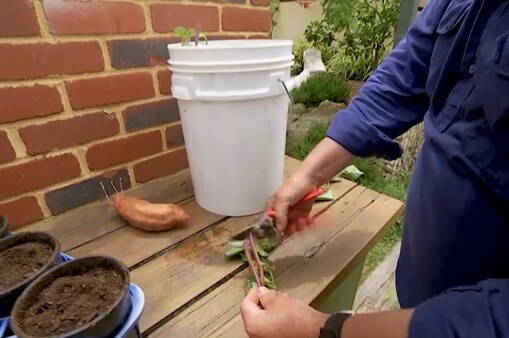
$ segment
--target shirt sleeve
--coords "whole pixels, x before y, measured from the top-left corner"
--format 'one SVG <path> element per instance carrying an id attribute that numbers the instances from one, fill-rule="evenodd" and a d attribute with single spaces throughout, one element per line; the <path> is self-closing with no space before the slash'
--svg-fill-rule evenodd
<path id="1" fill-rule="evenodd" d="M 429 101 L 426 91 L 426 84 L 429 72 L 429 67 L 436 37 L 433 27 L 438 19 L 435 9 L 437 3 L 441 5 L 445 0 L 432 0 L 417 17 L 406 36 L 389 54 L 366 82 L 357 96 L 346 109 L 337 113 L 328 130 L 326 136 L 336 141 L 356 156 L 363 157 L 380 157 L 390 160 L 396 159 L 403 154 L 400 145 L 393 140 L 421 121 L 429 106 Z"/>
<path id="2" fill-rule="evenodd" d="M 409 338 L 428 338 L 432 337 L 449 338 L 509 338 L 509 280 L 487 280 L 471 287 L 454 288 L 417 306 L 410 324 Z"/>

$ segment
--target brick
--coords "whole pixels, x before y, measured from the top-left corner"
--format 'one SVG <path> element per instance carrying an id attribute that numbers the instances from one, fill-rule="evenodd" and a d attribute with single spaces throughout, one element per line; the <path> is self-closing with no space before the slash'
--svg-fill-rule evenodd
<path id="1" fill-rule="evenodd" d="M 66 83 L 66 88 L 72 108 L 77 109 L 87 108 L 140 99 L 153 97 L 155 93 L 151 74 L 147 72 L 139 73 L 116 75 L 111 76 L 78 80 Z"/>
<path id="2" fill-rule="evenodd" d="M 47 19 L 50 32 L 56 35 L 83 35 L 106 34 L 129 33 L 139 33 L 144 32 L 146 28 L 144 15 L 142 6 L 138 4 L 129 2 L 114 2 L 108 1 L 94 2 L 90 2 L 59 0 L 43 0 L 44 11 Z"/>
<path id="3" fill-rule="evenodd" d="M 180 118 L 177 101 L 174 99 L 165 99 L 165 100 L 147 103 L 128 107 L 124 110 L 123 114 L 125 126 L 127 131 L 130 132 L 136 131 L 148 128 L 178 121 Z"/>
<path id="4" fill-rule="evenodd" d="M 44 124 L 36 125 L 32 125 L 19 129 L 19 133 L 26 147 L 28 155 L 35 155 L 45 153 L 55 149 L 61 149 L 76 145 L 83 144 L 117 134 L 120 130 L 118 121 L 115 115 L 102 113 L 95 113 L 63 120 L 52 121 Z"/>
<path id="5" fill-rule="evenodd" d="M 113 68 L 120 69 L 140 67 L 144 67 L 154 65 L 164 65 L 169 58 L 167 46 L 169 44 L 178 41 L 175 39 L 156 38 L 154 39 L 147 39 L 141 40 L 137 39 L 119 40 L 108 41 L 108 47 L 111 60 L 111 64 Z"/>
<path id="6" fill-rule="evenodd" d="M 40 31 L 34 7 L 32 0 L 2 0 L 0 3 L 0 37 L 9 37 L 32 36 L 40 35 Z"/>
<path id="7" fill-rule="evenodd" d="M 0 88 L 0 123 L 5 123 L 12 122 L 59 113 L 63 111 L 63 107 L 59 93 L 56 87 L 39 85 L 35 85 L 30 87 L 10 87 Z"/>
<path id="8" fill-rule="evenodd" d="M 224 7 L 223 9 L 222 22 L 223 30 L 228 31 L 254 31 L 252 32 L 261 31 L 266 32 L 270 31 L 272 19 L 269 10 L 252 9 L 236 7 Z"/>
<path id="9" fill-rule="evenodd" d="M 188 161 L 185 149 L 181 149 L 157 156 L 134 165 L 133 169 L 136 181 L 140 183 L 144 183 L 156 178 L 162 177 L 179 171 L 188 167 Z"/>
<path id="10" fill-rule="evenodd" d="M 220 3 L 224 3 L 241 4 L 246 4 L 246 0 L 214 0 L 214 2 Z"/>
<path id="11" fill-rule="evenodd" d="M 10 141 L 6 132 L 4 131 L 0 131 L 0 164 L 5 163 L 12 161 L 16 158 L 16 154 L 14 149 Z"/>
<path id="12" fill-rule="evenodd" d="M 86 156 L 89 168 L 93 170 L 103 169 L 109 167 L 127 162 L 144 157 L 149 156 L 162 151 L 162 139 L 160 131 L 158 130 L 128 137 L 94 145 L 87 151 Z"/>
<path id="13" fill-rule="evenodd" d="M 164 95 L 171 95 L 171 78 L 172 74 L 170 70 L 160 70 L 157 75 L 160 93 Z"/>
<path id="14" fill-rule="evenodd" d="M 170 148 L 181 146 L 185 144 L 184 139 L 183 132 L 181 124 L 177 124 L 172 126 L 167 127 L 165 131 L 167 147 Z"/>
<path id="15" fill-rule="evenodd" d="M 43 188 L 51 185 L 60 182 L 79 176 L 81 172 L 77 158 L 72 154 L 64 154 L 62 155 L 33 160 L 25 163 L 0 169 L 0 182 L 2 182 L 0 189 L 0 199 L 2 199 Z"/>
<path id="16" fill-rule="evenodd" d="M 202 31 L 219 31 L 219 10 L 216 6 L 188 5 L 171 3 L 169 4 L 150 4 L 152 22 L 154 31 L 161 33 L 172 32 L 176 27 L 180 26 L 197 28 Z"/>
<path id="17" fill-rule="evenodd" d="M 250 0 L 251 4 L 257 6 L 269 6 L 271 2 L 271 0 Z"/>
<path id="18" fill-rule="evenodd" d="M 20 227 L 42 219 L 44 216 L 40 206 L 35 196 L 25 196 L 12 201 L 0 204 L 0 214 L 5 215 L 8 219 L 11 229 L 15 229 Z"/>
<path id="19" fill-rule="evenodd" d="M 54 75 L 78 74 L 90 72 L 98 72 L 104 70 L 104 63 L 100 46 L 97 42 L 92 41 L 88 42 L 42 43 L 15 44 L 5 43 L 0 43 L 0 54 L 4 60 L 9 60 L 9 62 L 0 62 L 0 80 L 9 80 L 34 79 Z"/>
<path id="20" fill-rule="evenodd" d="M 108 195 L 113 194 L 114 190 L 111 184 L 112 182 L 119 191 L 121 186 L 120 181 L 122 182 L 122 188 L 127 190 L 130 186 L 130 177 L 127 169 L 120 169 L 118 171 L 107 173 L 94 177 L 45 193 L 45 199 L 48 206 L 53 215 L 61 214 L 76 208 L 105 198 L 101 185 L 102 183 Z"/>

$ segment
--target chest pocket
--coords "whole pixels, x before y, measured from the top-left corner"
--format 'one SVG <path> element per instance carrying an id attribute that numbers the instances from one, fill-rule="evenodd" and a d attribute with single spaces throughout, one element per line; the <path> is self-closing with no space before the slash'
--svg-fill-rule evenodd
<path id="1" fill-rule="evenodd" d="M 487 27 L 484 41 L 481 45 L 478 60 L 478 70 L 475 76 L 475 95 L 482 107 L 483 116 L 480 122 L 472 125 L 467 134 L 464 149 L 466 156 L 470 158 L 482 172 L 485 179 L 499 196 L 507 203 L 509 203 L 509 25 L 505 20 L 509 19 L 509 14 L 503 21 L 499 21 L 493 28 Z M 501 28 L 501 24 L 506 26 Z"/>
<path id="2" fill-rule="evenodd" d="M 457 111 L 446 106 L 446 102 L 447 98 L 460 70 L 460 63 L 456 60 L 461 59 L 463 50 L 462 45 L 466 42 L 457 39 L 457 34 L 460 30 L 471 5 L 472 0 L 453 0 L 443 9 L 443 13 L 436 25 L 434 31 L 437 35 L 436 41 L 430 63 L 430 71 L 427 83 L 427 92 L 436 115 L 431 119 L 440 131 L 444 131 L 456 115 Z"/>

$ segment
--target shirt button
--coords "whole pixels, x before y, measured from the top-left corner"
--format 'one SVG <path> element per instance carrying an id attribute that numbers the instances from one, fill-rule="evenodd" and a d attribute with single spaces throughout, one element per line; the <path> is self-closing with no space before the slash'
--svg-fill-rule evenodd
<path id="1" fill-rule="evenodd" d="M 474 64 L 470 65 L 468 71 L 470 75 L 471 73 L 471 75 L 475 73 L 476 71 L 476 66 L 477 65 Z"/>

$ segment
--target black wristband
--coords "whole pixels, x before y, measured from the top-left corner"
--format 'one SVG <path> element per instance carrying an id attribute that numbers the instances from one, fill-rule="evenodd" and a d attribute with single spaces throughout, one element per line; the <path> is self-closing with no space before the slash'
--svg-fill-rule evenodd
<path id="1" fill-rule="evenodd" d="M 341 333 L 344 323 L 353 313 L 348 311 L 332 314 L 327 320 L 322 328 L 321 327 L 319 338 L 341 338 Z"/>

